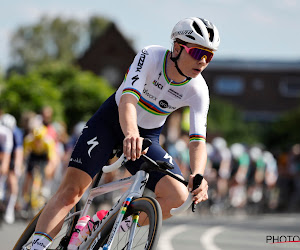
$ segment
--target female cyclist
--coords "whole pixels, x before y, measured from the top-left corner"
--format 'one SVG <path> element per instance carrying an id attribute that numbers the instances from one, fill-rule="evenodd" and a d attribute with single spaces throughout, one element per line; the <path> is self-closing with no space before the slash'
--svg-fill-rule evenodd
<path id="1" fill-rule="evenodd" d="M 169 218 L 171 208 L 180 206 L 188 196 L 188 189 L 191 189 L 193 177 L 197 174 L 203 175 L 207 157 L 205 140 L 206 136 L 206 123 L 209 106 L 209 94 L 207 85 L 201 73 L 208 65 L 219 45 L 220 41 L 218 30 L 212 23 L 205 19 L 193 17 L 181 20 L 174 26 L 171 36 L 173 43 L 172 52 L 160 46 L 148 46 L 141 50 L 136 56 L 118 90 L 106 101 L 86 124 L 72 154 L 66 174 L 58 190 L 46 206 L 38 221 L 32 249 L 45 249 L 51 244 L 51 240 L 59 231 L 64 218 L 69 211 L 79 200 L 92 181 L 99 168 L 105 165 L 116 145 L 123 145 L 123 151 L 127 159 L 133 160 L 126 166 L 131 175 L 138 171 L 142 161 L 138 158 L 145 152 L 141 152 L 143 138 L 150 138 L 153 142 L 146 154 L 155 160 L 164 160 L 175 166 L 172 171 L 176 174 L 181 175 L 180 169 L 167 152 L 159 145 L 159 136 L 168 115 L 180 107 L 190 106 L 190 141 L 189 145 L 191 174 L 188 188 L 179 182 L 161 173 L 154 172 L 150 174 L 148 186 L 154 193 L 161 206 L 164 219 Z M 193 191 L 194 201 L 198 203 L 207 199 L 208 183 L 204 180 L 199 188 Z"/>

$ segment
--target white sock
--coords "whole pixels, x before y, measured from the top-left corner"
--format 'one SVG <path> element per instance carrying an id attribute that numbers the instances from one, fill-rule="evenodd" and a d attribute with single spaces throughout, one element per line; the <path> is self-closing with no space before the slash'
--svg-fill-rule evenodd
<path id="1" fill-rule="evenodd" d="M 9 200 L 7 207 L 6 211 L 7 209 L 7 211 L 11 210 L 14 211 L 15 206 L 17 199 L 17 195 L 13 194 L 11 194 Z"/>
<path id="2" fill-rule="evenodd" d="M 35 232 L 33 239 L 32 244 L 31 250 L 45 250 L 51 245 L 52 241 L 52 239 L 48 234 L 40 232 Z"/>

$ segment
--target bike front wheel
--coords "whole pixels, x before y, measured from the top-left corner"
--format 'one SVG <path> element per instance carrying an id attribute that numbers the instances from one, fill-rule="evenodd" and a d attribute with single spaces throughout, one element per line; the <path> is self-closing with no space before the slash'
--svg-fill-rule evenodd
<path id="1" fill-rule="evenodd" d="M 113 250 L 129 249 L 142 250 L 155 250 L 159 239 L 159 237 L 162 221 L 162 215 L 161 208 L 158 202 L 154 199 L 150 197 L 141 197 L 133 200 L 130 204 L 124 216 L 123 220 L 125 220 L 131 216 L 136 219 L 138 214 L 139 219 L 137 223 L 138 226 L 135 228 L 131 244 L 130 240 L 131 227 L 136 224 L 132 222 L 132 223 L 125 232 L 118 230 L 113 241 L 110 249 Z M 112 230 L 113 225 L 118 213 L 115 213 L 111 218 L 102 228 L 95 237 L 90 246 L 96 246 L 92 249 L 102 249 L 107 242 Z M 130 243 L 132 247 L 127 248 Z"/>

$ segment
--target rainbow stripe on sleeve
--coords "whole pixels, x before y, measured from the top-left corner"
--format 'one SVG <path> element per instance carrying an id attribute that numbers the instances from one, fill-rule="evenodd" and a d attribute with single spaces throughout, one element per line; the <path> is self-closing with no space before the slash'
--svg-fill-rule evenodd
<path id="1" fill-rule="evenodd" d="M 203 136 L 199 134 L 191 134 L 189 137 L 190 142 L 193 141 L 204 141 L 205 142 L 206 141 L 206 137 Z"/>
<path id="2" fill-rule="evenodd" d="M 137 97 L 138 101 L 140 99 L 141 95 L 141 93 L 135 89 L 131 88 L 125 88 L 122 93 L 123 94 L 121 95 L 126 94 L 128 93 L 133 95 Z"/>

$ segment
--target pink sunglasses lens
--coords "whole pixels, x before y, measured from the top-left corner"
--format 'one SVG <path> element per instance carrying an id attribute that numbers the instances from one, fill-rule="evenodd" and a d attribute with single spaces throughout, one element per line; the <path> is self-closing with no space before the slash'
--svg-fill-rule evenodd
<path id="1" fill-rule="evenodd" d="M 213 53 L 212 53 L 208 51 L 197 48 L 191 48 L 188 53 L 195 59 L 197 60 L 201 60 L 204 56 L 206 60 L 206 62 L 210 62 L 213 56 Z"/>

